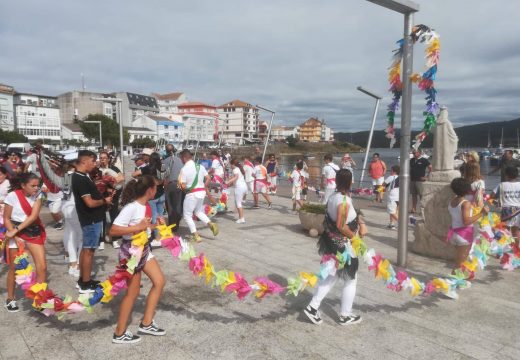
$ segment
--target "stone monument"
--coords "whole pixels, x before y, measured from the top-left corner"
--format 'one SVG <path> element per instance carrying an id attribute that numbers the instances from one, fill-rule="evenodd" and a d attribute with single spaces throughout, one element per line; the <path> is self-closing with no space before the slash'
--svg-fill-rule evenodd
<path id="1" fill-rule="evenodd" d="M 432 165 L 432 171 L 426 181 L 420 184 L 419 191 L 421 198 L 422 217 L 423 221 L 416 223 L 414 233 L 415 239 L 411 247 L 412 251 L 419 254 L 450 260 L 455 257 L 455 247 L 445 242 L 446 236 L 451 223 L 451 218 L 447 210 L 448 203 L 454 197 L 449 185 L 453 179 L 461 176 L 459 171 L 454 169 L 454 159 L 457 150 L 458 138 L 448 117 L 448 111 L 446 107 L 442 107 L 437 119 L 437 123 L 433 131 L 434 141 Z"/>

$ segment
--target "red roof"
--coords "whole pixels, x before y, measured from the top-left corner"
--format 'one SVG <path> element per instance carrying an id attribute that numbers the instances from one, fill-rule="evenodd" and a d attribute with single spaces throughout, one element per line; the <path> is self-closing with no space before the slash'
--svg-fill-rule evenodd
<path id="1" fill-rule="evenodd" d="M 177 105 L 179 108 L 192 107 L 204 107 L 216 109 L 216 106 L 210 105 L 200 102 L 188 102 Z"/>
<path id="2" fill-rule="evenodd" d="M 219 106 L 219 108 L 224 108 L 233 107 L 244 108 L 249 107 L 257 109 L 252 105 L 243 101 L 236 99 Z"/>

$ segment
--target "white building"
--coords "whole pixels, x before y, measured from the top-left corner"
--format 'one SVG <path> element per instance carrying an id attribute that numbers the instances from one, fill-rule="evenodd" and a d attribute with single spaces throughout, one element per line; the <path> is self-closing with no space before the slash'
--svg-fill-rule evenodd
<path id="1" fill-rule="evenodd" d="M 17 131 L 25 136 L 30 140 L 36 140 L 41 139 L 44 143 L 48 141 L 54 143 L 59 143 L 61 139 L 61 131 L 60 112 L 57 103 L 57 98 L 49 96 L 19 93 L 15 93 L 14 97 L 15 117 L 15 126 Z"/>
<path id="2" fill-rule="evenodd" d="M 71 140 L 86 141 L 86 139 L 82 132 L 80 127 L 78 123 L 75 123 L 71 124 L 62 124 L 61 128 L 62 134 L 62 138 L 65 140 Z"/>
<path id="3" fill-rule="evenodd" d="M 141 115 L 132 123 L 132 127 L 137 128 L 146 128 L 155 132 L 157 139 L 165 142 L 174 144 L 176 147 L 180 147 L 184 139 L 184 123 L 180 121 L 175 121 L 163 116 L 153 115 Z"/>
<path id="4" fill-rule="evenodd" d="M 297 126 L 273 126 L 271 130 L 271 134 L 270 138 L 275 141 L 285 141 L 287 137 L 292 136 L 297 139 L 298 135 L 299 127 Z"/>
<path id="5" fill-rule="evenodd" d="M 63 124 L 73 124 L 80 120 L 84 120 L 89 114 L 102 114 L 116 120 L 115 104 L 107 101 L 102 101 L 92 100 L 92 98 L 112 98 L 113 95 L 105 93 L 88 92 L 80 91 L 71 91 L 58 95 L 57 102 L 60 112 L 60 119 Z"/>
<path id="6" fill-rule="evenodd" d="M 126 92 L 119 92 L 112 95 L 117 98 L 122 100 L 121 105 L 121 115 L 123 126 L 130 127 L 134 120 L 141 116 L 145 114 L 159 115 L 159 108 L 155 97 Z"/>
<path id="7" fill-rule="evenodd" d="M 185 94 L 181 92 L 172 92 L 174 93 L 160 94 L 156 93 L 152 93 L 152 96 L 156 99 L 159 109 L 159 115 L 172 115 L 178 113 L 178 105 L 186 102 L 187 98 Z"/>
<path id="8" fill-rule="evenodd" d="M 124 128 L 128 131 L 129 137 L 129 143 L 132 143 L 134 140 L 148 138 L 154 141 L 157 141 L 157 136 L 156 132 L 152 130 L 147 128 L 135 127 L 126 127 Z"/>
<path id="9" fill-rule="evenodd" d="M 7 131 L 13 131 L 15 128 L 14 105 L 13 98 L 14 92 L 15 94 L 14 88 L 8 85 L 0 84 L 0 129 Z"/>
<path id="10" fill-rule="evenodd" d="M 258 132 L 258 109 L 251 104 L 238 100 L 233 100 L 218 107 L 219 121 L 219 132 L 222 136 L 222 141 L 234 144 L 242 145 L 249 142 L 255 142 L 259 141 Z"/>
<path id="11" fill-rule="evenodd" d="M 184 139 L 189 143 L 195 143 L 199 140 L 201 144 L 211 144 L 215 142 L 215 131 L 216 121 L 215 117 L 204 115 L 188 114 L 184 113 L 178 115 L 184 125 Z"/>
<path id="12" fill-rule="evenodd" d="M 178 105 L 178 115 L 198 115 L 200 120 L 206 120 L 204 124 L 210 124 L 214 126 L 213 135 L 213 139 L 214 141 L 218 140 L 219 127 L 218 118 L 219 117 L 216 106 L 211 105 L 201 102 L 187 102 Z"/>

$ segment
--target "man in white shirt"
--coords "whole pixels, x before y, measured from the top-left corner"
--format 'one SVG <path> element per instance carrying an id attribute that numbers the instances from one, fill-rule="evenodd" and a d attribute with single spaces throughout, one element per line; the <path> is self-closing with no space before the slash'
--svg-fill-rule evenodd
<path id="1" fill-rule="evenodd" d="M 180 153 L 180 157 L 184 165 L 180 172 L 178 182 L 179 186 L 186 194 L 183 205 L 183 217 L 186 222 L 195 241 L 200 243 L 201 239 L 192 216 L 194 215 L 201 221 L 208 225 L 215 237 L 218 234 L 219 230 L 217 225 L 208 218 L 204 211 L 204 200 L 208 191 L 208 187 L 210 180 L 208 173 L 203 166 L 195 163 L 192 159 L 192 155 L 190 151 L 186 149 Z"/>
<path id="2" fill-rule="evenodd" d="M 323 204 L 326 204 L 330 196 L 333 195 L 336 190 L 336 174 L 338 170 L 339 172 L 339 167 L 331 161 L 333 158 L 331 154 L 326 154 L 324 157 L 325 164 L 322 171 L 322 188 L 324 191 Z"/>

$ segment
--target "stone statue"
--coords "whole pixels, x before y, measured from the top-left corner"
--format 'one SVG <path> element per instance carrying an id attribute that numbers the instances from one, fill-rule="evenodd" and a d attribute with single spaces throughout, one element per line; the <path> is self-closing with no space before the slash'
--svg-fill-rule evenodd
<path id="1" fill-rule="evenodd" d="M 454 169 L 454 157 L 457 150 L 458 138 L 448 117 L 448 111 L 446 107 L 442 107 L 437 120 L 437 124 L 434 130 L 434 141 L 432 167 L 432 171 L 429 175 L 428 180 L 419 184 L 419 193 L 421 197 L 421 204 L 423 221 L 419 221 L 414 228 L 414 235 L 415 239 L 411 247 L 412 251 L 423 255 L 447 259 L 454 259 L 456 252 L 455 247 L 450 244 L 446 244 L 445 239 L 451 224 L 451 218 L 446 208 L 453 196 L 449 183 L 455 178 L 461 176 L 459 171 Z"/>
<path id="2" fill-rule="evenodd" d="M 436 125 L 434 130 L 433 159 L 432 165 L 433 171 L 437 171 L 454 170 L 454 158 L 457 150 L 458 138 L 451 123 L 448 119 L 448 111 L 446 107 L 441 107 L 441 110 L 438 116 Z"/>

